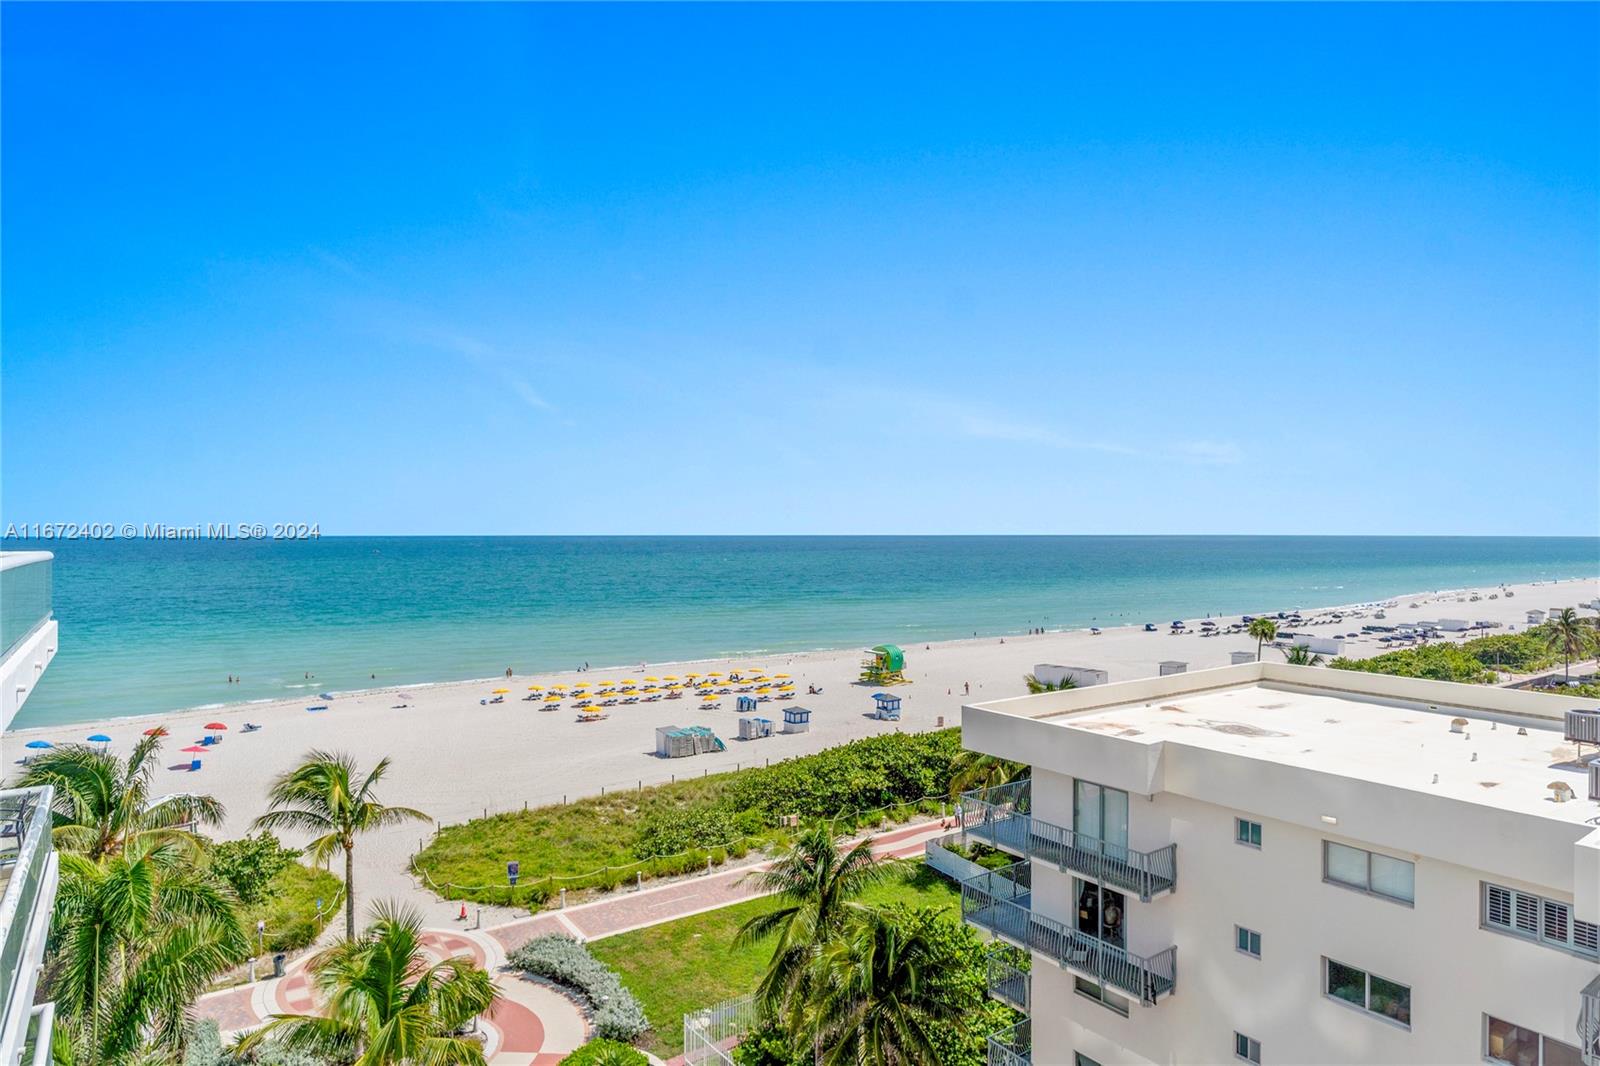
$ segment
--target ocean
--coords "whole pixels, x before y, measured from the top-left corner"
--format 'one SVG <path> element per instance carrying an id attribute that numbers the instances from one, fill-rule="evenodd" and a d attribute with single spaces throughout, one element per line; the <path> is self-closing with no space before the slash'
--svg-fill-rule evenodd
<path id="1" fill-rule="evenodd" d="M 306 541 L 5 541 L 5 549 L 54 551 L 54 610 L 60 625 L 59 654 L 13 725 L 22 728 L 324 691 L 492 677 L 511 667 L 520 675 L 547 670 L 946 639 L 1019 632 L 1030 627 L 1075 628 L 1358 602 L 1429 590 L 1600 574 L 1600 538 L 1134 537 L 343 537 Z"/>

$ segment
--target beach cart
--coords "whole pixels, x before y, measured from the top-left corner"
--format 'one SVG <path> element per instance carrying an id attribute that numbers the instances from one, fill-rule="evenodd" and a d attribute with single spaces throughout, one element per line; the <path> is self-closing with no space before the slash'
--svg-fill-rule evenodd
<path id="1" fill-rule="evenodd" d="M 739 712 L 754 712 L 757 708 L 757 699 L 749 696 L 738 696 L 736 703 L 736 710 Z"/>
<path id="2" fill-rule="evenodd" d="M 773 735 L 773 721 L 763 717 L 742 717 L 739 721 L 739 739 L 744 740 L 749 740 L 765 738 Z"/>
<path id="3" fill-rule="evenodd" d="M 724 751 L 726 747 L 723 741 L 710 729 L 700 726 L 683 727 L 668 726 L 656 728 L 656 753 L 659 757 L 672 758 L 686 757 L 704 753 Z"/>

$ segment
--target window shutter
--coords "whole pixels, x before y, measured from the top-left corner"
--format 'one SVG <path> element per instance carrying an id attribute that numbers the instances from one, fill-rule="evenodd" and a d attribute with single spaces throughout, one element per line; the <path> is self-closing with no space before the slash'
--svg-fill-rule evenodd
<path id="1" fill-rule="evenodd" d="M 1600 927 L 1592 923 L 1573 919 L 1573 943 L 1575 947 L 1591 954 L 1600 953 Z"/>
<path id="2" fill-rule="evenodd" d="M 1515 906 L 1515 925 L 1517 929 L 1532 935 L 1537 935 L 1539 926 L 1539 898 L 1519 893 L 1513 893 Z"/>
<path id="3" fill-rule="evenodd" d="M 1493 885 L 1487 885 L 1486 920 L 1489 924 L 1510 928 L 1512 924 L 1512 893 L 1507 889 Z"/>
<path id="4" fill-rule="evenodd" d="M 1566 904 L 1550 900 L 1543 900 L 1543 939 L 1562 944 L 1569 943 L 1570 915 Z"/>

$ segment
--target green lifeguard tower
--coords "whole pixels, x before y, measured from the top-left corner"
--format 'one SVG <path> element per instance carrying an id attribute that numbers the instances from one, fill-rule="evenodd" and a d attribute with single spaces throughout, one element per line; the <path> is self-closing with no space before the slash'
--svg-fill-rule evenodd
<path id="1" fill-rule="evenodd" d="M 862 662 L 860 681 L 874 685 L 889 685 L 909 683 L 908 679 L 904 677 L 905 657 L 903 650 L 898 646 L 885 644 L 870 649 L 870 657 Z"/>

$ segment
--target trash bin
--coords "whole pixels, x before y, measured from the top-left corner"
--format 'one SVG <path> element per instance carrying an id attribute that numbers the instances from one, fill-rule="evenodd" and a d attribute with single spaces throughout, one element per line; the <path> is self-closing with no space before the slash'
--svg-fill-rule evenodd
<path id="1" fill-rule="evenodd" d="M 278 952 L 273 955 L 273 976 L 280 979 L 285 973 L 286 952 Z"/>

